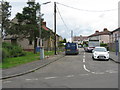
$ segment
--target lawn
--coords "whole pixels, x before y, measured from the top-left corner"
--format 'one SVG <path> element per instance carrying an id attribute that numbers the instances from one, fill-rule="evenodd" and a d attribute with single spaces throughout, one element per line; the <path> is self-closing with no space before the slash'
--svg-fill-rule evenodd
<path id="1" fill-rule="evenodd" d="M 3 61 L 2 66 L 0 63 L 0 69 L 1 67 L 4 68 L 9 68 L 17 66 L 23 64 L 28 63 L 33 61 L 40 60 L 40 53 L 34 54 L 31 52 L 25 52 L 27 53 L 26 56 L 16 57 L 12 58 L 8 58 L 4 59 L 4 63 Z M 51 56 L 49 55 L 54 55 L 54 52 L 52 51 L 45 51 L 45 56 L 49 56 L 47 55 Z"/>
<path id="2" fill-rule="evenodd" d="M 2 68 L 2 63 L 0 63 L 0 68 Z"/>

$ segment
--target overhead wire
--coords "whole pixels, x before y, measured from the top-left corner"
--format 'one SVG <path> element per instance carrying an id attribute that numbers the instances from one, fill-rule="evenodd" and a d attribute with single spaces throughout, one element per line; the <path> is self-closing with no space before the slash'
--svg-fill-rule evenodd
<path id="1" fill-rule="evenodd" d="M 59 4 L 63 6 L 77 10 L 81 11 L 92 12 L 106 12 L 118 10 L 118 8 L 114 9 L 104 10 L 93 10 L 81 9 L 74 7 L 70 6 L 60 3 L 57 2 L 57 4 Z"/>
<path id="2" fill-rule="evenodd" d="M 64 20 L 57 6 L 56 4 L 56 6 L 57 10 L 60 17 L 64 25 L 69 32 L 69 29 Z M 69 36 L 71 35 L 67 33 Z"/>

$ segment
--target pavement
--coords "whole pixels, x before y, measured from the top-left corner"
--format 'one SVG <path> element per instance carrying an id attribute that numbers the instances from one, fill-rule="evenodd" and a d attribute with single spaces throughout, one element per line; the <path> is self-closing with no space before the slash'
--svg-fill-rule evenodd
<path id="1" fill-rule="evenodd" d="M 19 76 L 27 74 L 35 71 L 50 64 L 51 63 L 56 61 L 65 56 L 64 53 L 60 53 L 62 54 L 55 55 L 48 57 L 44 58 L 46 59 L 34 61 L 30 63 L 24 64 L 13 68 L 5 69 L 2 70 L 2 77 L 0 77 L 0 81 L 2 79 L 6 79 Z M 110 52 L 110 60 L 111 60 L 117 63 L 120 63 L 119 58 L 118 60 L 118 56 L 120 56 L 120 54 L 118 55 L 117 56 L 115 52 Z"/>
<path id="2" fill-rule="evenodd" d="M 64 55 L 62 52 L 61 54 L 57 55 L 49 56 L 51 57 L 46 57 L 45 59 L 41 60 L 34 61 L 29 63 L 25 64 L 15 67 L 7 69 L 3 69 L 2 72 L 2 77 L 0 77 L 0 80 L 5 79 L 6 79 L 19 76 L 27 74 L 35 71 L 50 64 L 51 63 L 56 61 L 65 56 Z"/>
<path id="3" fill-rule="evenodd" d="M 116 52 L 109 52 L 110 56 L 110 60 L 111 60 L 117 63 L 120 63 L 119 57 L 120 59 L 120 53 L 116 54 Z"/>

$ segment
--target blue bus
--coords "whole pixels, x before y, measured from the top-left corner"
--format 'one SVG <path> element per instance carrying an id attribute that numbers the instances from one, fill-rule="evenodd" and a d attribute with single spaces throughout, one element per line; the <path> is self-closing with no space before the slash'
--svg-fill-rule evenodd
<path id="1" fill-rule="evenodd" d="M 71 54 L 77 54 L 75 55 L 79 54 L 78 45 L 77 43 L 72 43 L 68 42 L 67 44 L 66 42 L 65 49 L 65 53 L 66 55 Z"/>

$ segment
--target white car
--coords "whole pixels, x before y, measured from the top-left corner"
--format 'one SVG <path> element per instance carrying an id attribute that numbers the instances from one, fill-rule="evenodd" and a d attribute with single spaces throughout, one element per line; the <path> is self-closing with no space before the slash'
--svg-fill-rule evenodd
<path id="1" fill-rule="evenodd" d="M 95 47 L 92 52 L 92 58 L 95 59 L 103 60 L 103 59 L 108 61 L 109 59 L 109 51 L 106 51 L 108 50 L 104 47 Z"/>

